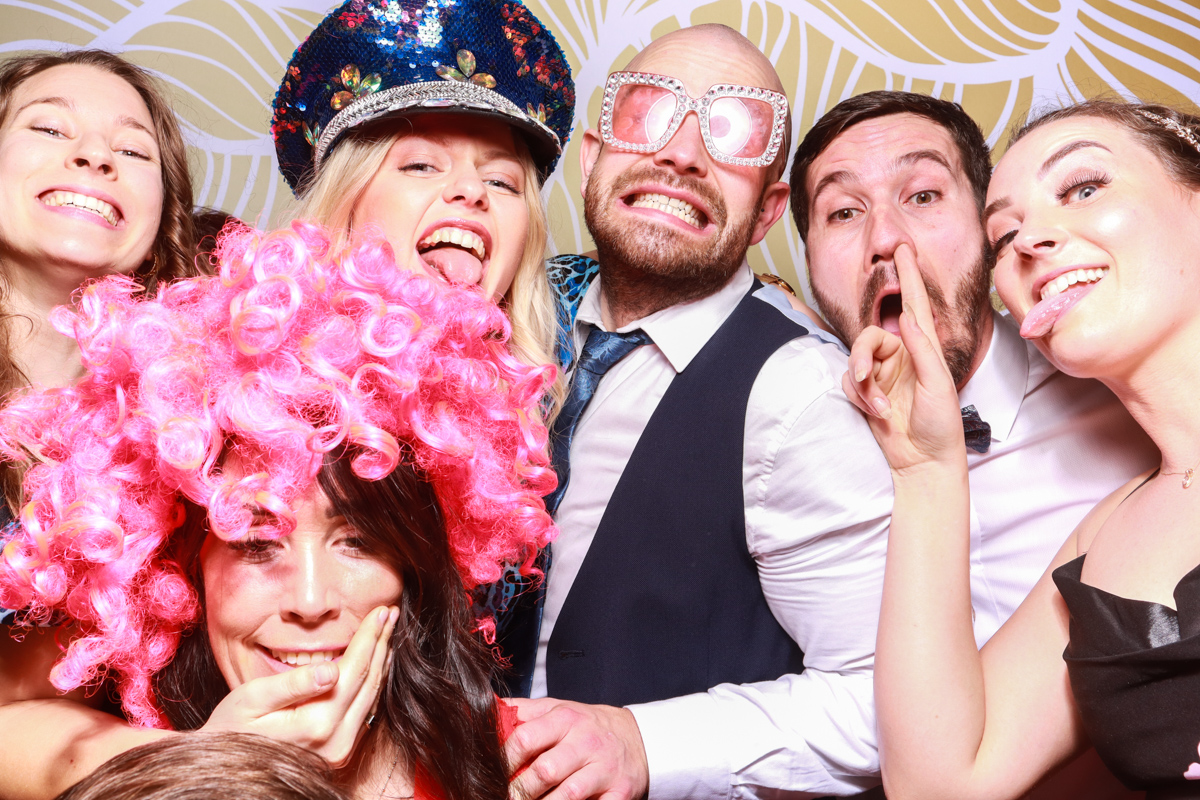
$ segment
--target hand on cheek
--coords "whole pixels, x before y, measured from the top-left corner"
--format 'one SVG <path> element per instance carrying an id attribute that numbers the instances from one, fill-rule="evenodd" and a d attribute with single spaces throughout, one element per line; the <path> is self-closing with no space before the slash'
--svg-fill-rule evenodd
<path id="1" fill-rule="evenodd" d="M 370 612 L 363 620 L 342 657 L 337 661 L 299 667 L 280 674 L 253 679 L 237 687 L 219 704 L 203 728 L 207 731 L 236 731 L 254 733 L 301 746 L 322 756 L 336 767 L 344 766 L 350 759 L 359 740 L 366 729 L 366 721 L 377 704 L 390 664 L 389 641 L 399 614 L 396 607 L 379 607 Z"/>

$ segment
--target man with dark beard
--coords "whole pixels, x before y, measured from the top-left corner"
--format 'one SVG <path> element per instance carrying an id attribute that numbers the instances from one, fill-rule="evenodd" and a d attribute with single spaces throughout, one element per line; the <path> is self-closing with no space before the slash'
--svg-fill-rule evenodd
<path id="1" fill-rule="evenodd" d="M 547 570 L 544 612 L 527 673 L 517 653 L 513 667 L 532 679 L 532 700 L 517 701 L 521 721 L 506 746 L 517 775 L 513 794 L 524 797 L 695 798 L 856 793 L 878 782 L 871 678 L 892 487 L 885 465 L 863 420 L 840 391 L 846 357 L 781 311 L 745 265 L 745 254 L 783 214 L 788 189 L 780 179 L 786 159 L 787 103 L 771 63 L 745 38 L 725 26 L 707 25 L 663 35 L 607 81 L 599 126 L 584 133 L 581 154 L 587 221 L 598 249 L 599 274 L 581 303 L 573 334 L 577 357 L 569 396 L 551 434 L 561 487 L 546 500 L 560 529 Z"/>
<path id="2" fill-rule="evenodd" d="M 930 297 L 937 335 L 959 393 L 967 436 L 971 507 L 971 587 L 975 637 L 980 648 L 992 636 L 1032 589 L 1069 533 L 1091 508 L 1126 481 L 1160 463 L 1158 451 L 1109 390 L 1095 381 L 1072 378 L 1056 370 L 1032 343 L 1023 341 L 1012 319 L 993 310 L 989 301 L 991 254 L 981 219 L 992 164 L 980 127 L 955 103 L 908 92 L 876 91 L 842 101 L 817 122 L 798 147 L 790 178 L 792 213 L 806 247 L 810 280 L 818 305 L 837 333 L 849 344 L 872 324 L 896 334 L 902 306 L 896 260 L 914 259 Z M 1035 796 L 1096 798 L 1127 795 L 1092 754 L 1039 789 Z"/>

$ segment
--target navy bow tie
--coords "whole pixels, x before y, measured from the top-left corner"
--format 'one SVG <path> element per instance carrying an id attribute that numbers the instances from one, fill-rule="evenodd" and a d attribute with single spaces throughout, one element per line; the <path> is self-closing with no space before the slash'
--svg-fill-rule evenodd
<path id="1" fill-rule="evenodd" d="M 972 404 L 961 408 L 961 413 L 966 445 L 970 449 L 982 454 L 988 451 L 991 441 L 991 429 L 989 424 L 982 420 L 976 408 Z"/>

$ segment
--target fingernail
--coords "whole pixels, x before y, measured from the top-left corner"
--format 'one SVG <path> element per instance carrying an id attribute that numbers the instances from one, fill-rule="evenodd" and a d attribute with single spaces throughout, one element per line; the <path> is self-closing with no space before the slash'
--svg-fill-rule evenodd
<path id="1" fill-rule="evenodd" d="M 883 419 L 890 419 L 891 415 L 890 403 L 884 398 L 880 397 L 872 399 L 871 404 L 878 416 Z"/>
<path id="2" fill-rule="evenodd" d="M 381 607 L 377 615 L 378 620 L 381 625 L 386 625 L 391 611 L 389 607 Z"/>
<path id="3" fill-rule="evenodd" d="M 337 680 L 338 676 L 338 668 L 333 662 L 323 662 L 315 667 L 313 672 L 314 678 L 318 686 L 325 686 L 334 684 Z"/>
<path id="4" fill-rule="evenodd" d="M 860 362 L 855 369 L 855 382 L 862 382 L 867 376 L 869 371 L 866 365 Z"/>
<path id="5" fill-rule="evenodd" d="M 911 306 L 908 302 L 903 302 L 903 311 L 909 315 L 910 315 L 910 319 L 915 319 L 915 313 Z"/>

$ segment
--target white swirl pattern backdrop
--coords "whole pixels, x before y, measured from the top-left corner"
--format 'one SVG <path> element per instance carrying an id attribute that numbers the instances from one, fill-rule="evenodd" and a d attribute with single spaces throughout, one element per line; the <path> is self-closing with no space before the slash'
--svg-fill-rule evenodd
<path id="1" fill-rule="evenodd" d="M 850 95 L 881 88 L 921 91 L 958 101 L 979 121 L 992 145 L 1002 145 L 1009 130 L 1035 108 L 1102 94 L 1116 94 L 1164 102 L 1196 111 L 1200 96 L 1200 6 L 1186 0 L 724 0 L 702 5 L 676 0 L 529 0 L 530 7 L 556 34 L 574 67 L 578 90 L 575 132 L 596 122 L 605 75 L 654 38 L 682 26 L 719 21 L 742 31 L 775 62 L 794 103 L 794 142 L 830 107 Z M 290 53 L 333 5 L 327 0 L 269 0 L 254 3 L 237 0 L 52 0 L 0 0 L 0 57 L 29 50 L 98 47 L 114 50 L 157 73 L 170 86 L 192 150 L 197 204 L 217 207 L 263 226 L 287 220 L 290 193 L 277 172 L 268 129 L 271 99 Z M 576 252 L 591 249 L 579 196 L 578 137 L 546 188 L 554 252 Z M 802 246 L 790 221 L 784 220 L 750 256 L 753 266 L 805 285 Z"/>

